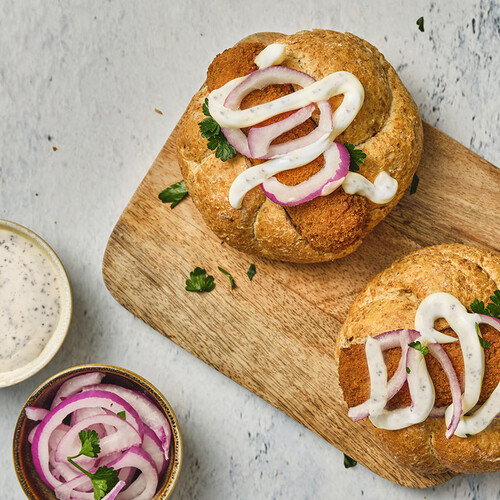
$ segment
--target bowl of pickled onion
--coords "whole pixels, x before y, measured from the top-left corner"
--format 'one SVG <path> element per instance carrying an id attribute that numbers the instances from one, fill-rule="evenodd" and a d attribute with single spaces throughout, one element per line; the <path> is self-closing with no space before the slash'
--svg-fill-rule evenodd
<path id="1" fill-rule="evenodd" d="M 174 411 L 163 395 L 149 382 L 140 376 L 123 368 L 106 365 L 89 364 L 69 368 L 51 377 L 35 390 L 22 408 L 15 429 L 13 441 L 13 456 L 16 473 L 24 493 L 29 499 L 44 500 L 93 500 L 101 477 L 110 478 L 97 498 L 106 500 L 134 498 L 144 500 L 166 500 L 171 494 L 179 476 L 182 459 L 182 441 L 178 423 Z M 97 448 L 88 447 L 84 439 L 96 437 Z M 84 449 L 88 450 L 83 455 L 79 455 Z"/>

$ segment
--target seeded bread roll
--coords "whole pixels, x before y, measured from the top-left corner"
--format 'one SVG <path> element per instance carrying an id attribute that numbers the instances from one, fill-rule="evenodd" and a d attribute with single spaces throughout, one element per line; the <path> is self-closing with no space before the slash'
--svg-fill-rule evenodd
<path id="1" fill-rule="evenodd" d="M 420 160 L 423 142 L 422 124 L 415 103 L 392 67 L 374 46 L 351 34 L 322 30 L 300 32 L 289 36 L 276 33 L 261 33 L 252 35 L 216 57 L 208 69 L 206 82 L 193 98 L 180 122 L 177 146 L 179 164 L 189 193 L 208 226 L 224 241 L 241 251 L 277 260 L 296 262 L 318 262 L 334 260 L 349 254 L 359 247 L 364 237 L 393 209 L 409 186 Z M 259 185 L 245 196 L 241 209 L 235 209 L 229 204 L 228 195 L 231 184 L 240 173 L 258 162 L 238 154 L 228 161 L 220 161 L 207 146 L 207 140 L 201 136 L 198 124 L 203 120 L 202 105 L 208 94 L 236 77 L 244 76 L 257 69 L 253 59 L 270 43 L 286 43 L 286 56 L 282 65 L 304 72 L 318 80 L 334 72 L 344 70 L 352 73 L 359 79 L 365 89 L 365 101 L 354 121 L 336 140 L 342 143 L 348 140 L 368 155 L 358 172 L 372 182 L 380 172 L 386 171 L 400 183 L 396 195 L 387 205 L 376 205 L 363 196 L 346 194 L 341 187 L 329 195 L 321 196 L 300 205 L 284 207 L 269 201 Z M 287 185 L 295 185 L 307 179 L 323 166 L 323 156 L 309 164 L 277 175 L 278 180 Z M 248 95 L 242 102 L 242 109 L 272 100 L 291 92 L 290 86 L 274 85 Z M 274 143 L 283 142 L 307 134 L 315 126 L 318 117 L 314 114 L 310 120 L 276 139 Z M 330 99 L 333 112 L 341 104 L 342 95 Z"/>
<path id="2" fill-rule="evenodd" d="M 423 299 L 436 292 L 453 294 L 467 309 L 475 299 L 487 303 L 494 291 L 500 288 L 500 254 L 479 248 L 455 244 L 426 247 L 401 259 L 373 278 L 354 301 L 337 340 L 337 357 L 339 364 L 339 380 L 347 405 L 352 407 L 362 403 L 370 397 L 370 381 L 364 346 L 367 337 L 394 330 L 415 328 L 415 313 Z M 398 431 L 384 430 L 372 426 L 374 432 L 393 454 L 398 462 L 424 473 L 439 473 L 447 471 L 462 473 L 494 472 L 500 470 L 500 419 L 496 418 L 484 431 L 467 438 L 453 437 L 449 440 L 445 438 L 446 427 L 444 418 L 428 418 L 423 422 Z M 479 404 L 483 404 L 500 382 L 500 332 L 488 326 L 480 325 L 482 336 L 492 345 L 484 350 L 485 369 Z M 449 383 L 441 367 L 432 356 L 425 356 L 425 361 L 435 388 L 435 407 L 447 406 L 452 402 Z M 463 357 L 459 343 L 441 344 L 450 358 L 464 390 L 464 376 Z M 408 406 L 411 402 L 407 383 L 387 405 L 389 410 Z M 395 371 L 402 352 L 400 348 L 389 350 L 385 356 L 389 378 Z M 438 330 L 455 335 L 446 322 L 442 318 L 435 324 Z"/>

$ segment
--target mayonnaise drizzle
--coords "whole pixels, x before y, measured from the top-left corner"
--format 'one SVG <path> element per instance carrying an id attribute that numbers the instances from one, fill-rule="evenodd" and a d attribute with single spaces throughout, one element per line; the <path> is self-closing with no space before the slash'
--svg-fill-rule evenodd
<path id="1" fill-rule="evenodd" d="M 230 109 L 224 105 L 229 93 L 247 77 L 240 77 L 230 81 L 222 87 L 211 92 L 208 98 L 210 113 L 220 126 L 226 128 L 241 128 L 254 126 L 276 115 L 295 110 L 340 94 L 344 95 L 342 102 L 333 115 L 333 130 L 308 146 L 283 155 L 279 155 L 259 165 L 254 166 L 241 173 L 232 184 L 229 195 L 230 204 L 235 208 L 241 208 L 243 198 L 249 190 L 261 184 L 271 177 L 282 171 L 300 167 L 309 163 L 325 152 L 336 138 L 349 126 L 359 111 L 364 101 L 364 89 L 358 79 L 348 71 L 338 71 L 295 92 L 272 101 L 243 110 L 239 109 Z M 359 174 L 349 173 L 344 181 L 348 194 L 358 193 L 378 204 L 384 204 L 391 200 L 397 192 L 398 182 L 387 173 L 380 172 L 373 184 Z M 286 44 L 270 44 L 256 57 L 255 62 L 260 69 L 279 64 L 283 61 L 286 55 Z"/>
<path id="2" fill-rule="evenodd" d="M 257 55 L 255 59 L 255 63 L 259 69 L 263 69 L 274 65 L 278 65 L 282 63 L 286 56 L 286 44 L 270 44 Z"/>
<path id="3" fill-rule="evenodd" d="M 373 183 L 358 173 L 353 172 L 349 172 L 342 185 L 345 192 L 349 194 L 359 194 L 367 198 L 374 203 L 379 204 L 384 204 L 389 202 L 394 197 L 397 192 L 398 186 L 398 181 L 390 176 L 387 172 L 383 171 L 378 174 Z"/>
<path id="4" fill-rule="evenodd" d="M 455 435 L 462 437 L 475 434 L 485 429 L 500 412 L 500 383 L 485 403 L 471 416 L 463 416 L 475 407 L 479 399 L 485 366 L 484 351 L 479 341 L 476 325 L 482 322 L 479 315 L 470 312 L 453 296 L 447 293 L 434 293 L 423 300 L 416 312 L 415 327 L 421 336 L 419 340 L 422 344 L 438 342 L 443 343 L 456 342 L 456 338 L 441 333 L 434 329 L 436 319 L 444 318 L 457 335 L 460 343 L 464 360 L 464 371 L 465 389 L 462 395 L 462 415 Z M 400 429 L 425 420 L 434 406 L 434 387 L 430 378 L 423 355 L 414 349 L 408 351 L 410 372 L 407 378 L 414 406 L 390 411 L 384 409 L 380 412 L 378 407 L 374 406 L 370 419 L 376 427 L 393 430 Z M 371 394 L 383 394 L 383 385 L 387 386 L 387 376 L 377 376 L 380 371 L 380 359 L 381 349 L 377 350 L 372 344 L 379 343 L 375 339 L 369 338 L 365 349 L 372 387 Z M 446 424 L 449 426 L 453 412 L 453 405 L 449 405 L 445 413 Z"/>

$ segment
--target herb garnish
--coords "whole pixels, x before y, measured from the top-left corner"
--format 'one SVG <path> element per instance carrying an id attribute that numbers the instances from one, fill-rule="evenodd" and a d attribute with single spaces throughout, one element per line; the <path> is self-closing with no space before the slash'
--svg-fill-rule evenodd
<path id="1" fill-rule="evenodd" d="M 256 273 L 256 268 L 254 264 L 252 262 L 252 265 L 251 263 L 247 272 L 247 276 L 251 282 Z"/>
<path id="2" fill-rule="evenodd" d="M 355 172 L 359 170 L 359 164 L 364 163 L 364 159 L 366 158 L 366 154 L 360 149 L 356 149 L 355 145 L 345 141 L 344 145 L 347 149 L 349 153 L 350 157 L 350 161 L 349 170 Z"/>
<path id="3" fill-rule="evenodd" d="M 117 413 L 117 416 L 124 420 L 126 420 L 126 413 L 125 411 L 121 411 Z"/>
<path id="4" fill-rule="evenodd" d="M 467 439 L 468 438 L 472 437 L 472 435 L 467 433 L 466 434 Z"/>
<path id="5" fill-rule="evenodd" d="M 224 135 L 218 123 L 211 116 L 208 106 L 208 98 L 206 98 L 202 107 L 203 114 L 208 117 L 198 124 L 199 126 L 202 137 L 208 139 L 207 147 L 211 150 L 215 150 L 215 156 L 223 161 L 230 159 L 237 153 L 236 149 L 230 144 Z"/>
<path id="6" fill-rule="evenodd" d="M 171 202 L 170 208 L 172 209 L 184 199 L 188 194 L 188 192 L 184 180 L 182 180 L 168 187 L 158 194 L 158 198 L 164 203 Z"/>
<path id="7" fill-rule="evenodd" d="M 344 453 L 344 466 L 346 469 L 349 468 L 353 467 L 357 465 L 357 461 L 356 461 Z"/>
<path id="8" fill-rule="evenodd" d="M 491 343 L 483 338 L 480 333 L 479 326 L 477 322 L 475 325 L 476 331 L 479 341 L 480 344 L 483 349 L 489 348 L 491 347 Z"/>
<path id="9" fill-rule="evenodd" d="M 188 291 L 197 292 L 210 292 L 215 288 L 214 277 L 206 274 L 206 270 L 196 267 L 190 274 L 190 279 L 186 279 L 186 285 L 185 289 Z"/>
<path id="10" fill-rule="evenodd" d="M 419 30 L 422 32 L 424 32 L 424 18 L 422 17 L 420 17 L 416 22 L 417 25 Z"/>
<path id="11" fill-rule="evenodd" d="M 411 369 L 408 367 L 406 367 L 406 371 L 409 375 L 411 373 Z"/>
<path id="12" fill-rule="evenodd" d="M 429 349 L 427 346 L 423 346 L 420 341 L 416 341 L 408 344 L 408 346 L 413 348 L 421 352 L 424 356 L 428 354 L 429 354 Z"/>
<path id="13" fill-rule="evenodd" d="M 480 314 L 484 314 L 495 318 L 500 319 L 500 290 L 496 290 L 490 297 L 491 302 L 485 306 L 484 302 L 482 301 L 475 300 L 470 304 L 470 308 L 472 312 Z"/>
<path id="14" fill-rule="evenodd" d="M 93 474 L 89 472 L 73 461 L 78 457 L 83 455 L 92 458 L 96 458 L 101 450 L 100 448 L 99 437 L 96 431 L 88 429 L 79 432 L 79 437 L 82 446 L 80 452 L 76 455 L 72 457 L 67 457 L 68 461 L 81 472 L 87 476 L 91 481 L 94 488 L 94 500 L 101 500 L 118 482 L 118 474 L 116 470 L 111 467 L 103 466 L 99 467 Z"/>
<path id="15" fill-rule="evenodd" d="M 221 272 L 229 278 L 230 286 L 231 289 L 235 288 L 236 285 L 232 276 L 229 272 L 222 268 L 223 267 L 218 266 L 219 271 Z"/>
<path id="16" fill-rule="evenodd" d="M 417 174 L 414 174 L 411 184 L 410 191 L 410 195 L 414 194 L 417 190 L 419 182 L 419 178 Z"/>

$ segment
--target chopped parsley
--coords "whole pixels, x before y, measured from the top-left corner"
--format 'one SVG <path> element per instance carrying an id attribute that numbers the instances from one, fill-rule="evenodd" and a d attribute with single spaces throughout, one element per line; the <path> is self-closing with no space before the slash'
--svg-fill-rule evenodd
<path id="1" fill-rule="evenodd" d="M 208 292 L 212 291 L 215 287 L 214 277 L 206 274 L 206 270 L 196 267 L 190 274 L 190 279 L 186 279 L 186 285 L 185 290 L 193 292 Z"/>
<path id="2" fill-rule="evenodd" d="M 219 125 L 211 116 L 208 106 L 208 98 L 206 98 L 202 107 L 203 114 L 208 117 L 198 124 L 199 126 L 202 137 L 208 139 L 207 147 L 211 150 L 215 150 L 215 156 L 223 161 L 226 161 L 232 158 L 237 152 L 235 148 L 228 142 Z"/>
<path id="3" fill-rule="evenodd" d="M 467 438 L 473 437 L 472 436 L 472 435 L 468 433 L 465 434 Z"/>
<path id="4" fill-rule="evenodd" d="M 72 457 L 67 457 L 68 462 L 89 478 L 93 486 L 95 500 L 101 500 L 118 482 L 118 474 L 116 470 L 111 467 L 103 466 L 99 467 L 93 474 L 84 469 L 78 464 L 74 462 L 76 458 L 83 455 L 92 458 L 96 458 L 101 451 L 99 437 L 96 431 L 88 429 L 79 432 L 79 438 L 82 446 L 80 452 L 76 455 Z"/>
<path id="5" fill-rule="evenodd" d="M 247 272 L 247 276 L 251 282 L 256 273 L 256 268 L 254 264 L 250 264 L 248 271 Z"/>
<path id="6" fill-rule="evenodd" d="M 410 189 L 410 195 L 415 194 L 417 190 L 419 182 L 419 178 L 417 174 L 414 174 L 411 184 Z"/>
<path id="7" fill-rule="evenodd" d="M 491 343 L 483 338 L 480 333 L 479 326 L 477 323 L 475 325 L 476 331 L 479 341 L 480 344 L 483 349 L 489 348 L 491 347 Z"/>
<path id="8" fill-rule="evenodd" d="M 418 29 L 422 32 L 424 32 L 424 19 L 423 17 L 419 17 L 421 18 L 417 19 L 416 23 L 418 27 Z"/>
<path id="9" fill-rule="evenodd" d="M 344 466 L 346 469 L 349 468 L 353 467 L 357 465 L 357 461 L 356 461 L 344 453 Z"/>
<path id="10" fill-rule="evenodd" d="M 357 149 L 354 145 L 348 142 L 345 142 L 344 145 L 347 149 L 349 153 L 350 157 L 350 161 L 349 170 L 355 172 L 359 170 L 359 164 L 363 164 L 366 157 L 366 155 L 361 149 Z"/>
<path id="11" fill-rule="evenodd" d="M 495 318 L 500 319 L 500 290 L 496 290 L 492 296 L 490 296 L 490 301 L 486 306 L 483 301 L 474 300 L 470 305 L 471 311 L 478 314 L 484 314 Z"/>
<path id="12" fill-rule="evenodd" d="M 428 354 L 429 354 L 429 349 L 427 346 L 423 346 L 420 341 L 416 341 L 408 344 L 409 346 L 421 352 L 424 356 Z"/>
<path id="13" fill-rule="evenodd" d="M 126 413 L 125 411 L 121 411 L 117 413 L 117 416 L 124 420 L 126 420 Z"/>
<path id="14" fill-rule="evenodd" d="M 406 367 L 406 371 L 408 375 L 409 374 L 411 373 L 411 369 L 408 367 Z"/>
<path id="15" fill-rule="evenodd" d="M 232 276 L 229 272 L 222 268 L 223 267 L 218 266 L 219 271 L 221 272 L 229 278 L 230 286 L 231 289 L 235 288 L 236 285 Z"/>
<path id="16" fill-rule="evenodd" d="M 172 209 L 180 203 L 188 194 L 188 192 L 184 180 L 182 180 L 168 187 L 158 194 L 158 198 L 164 203 L 170 202 L 171 204 L 170 208 Z"/>

